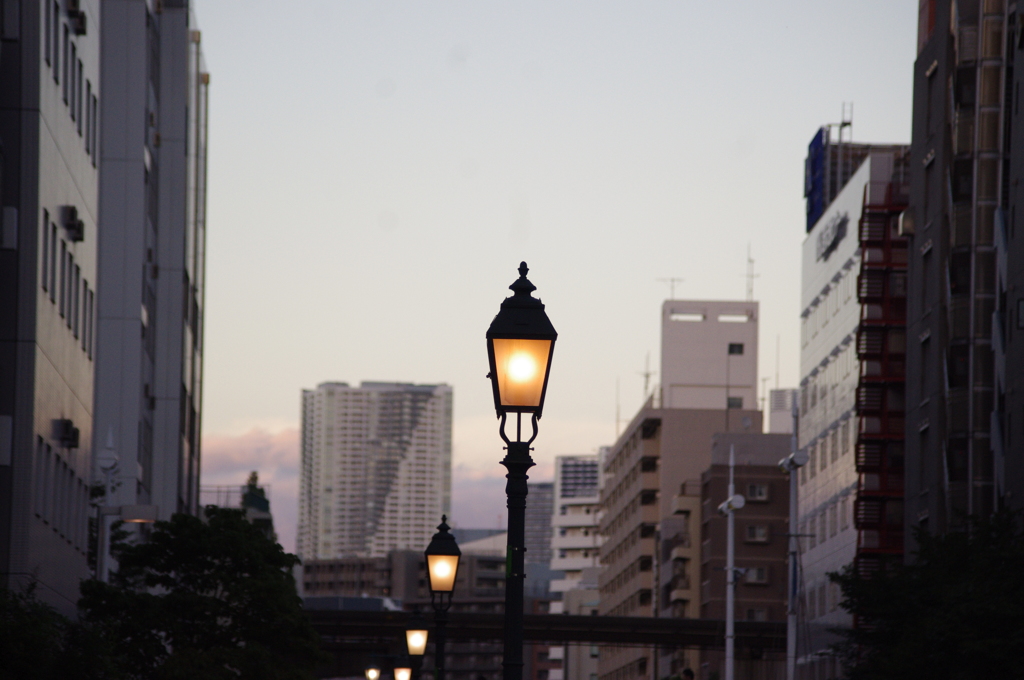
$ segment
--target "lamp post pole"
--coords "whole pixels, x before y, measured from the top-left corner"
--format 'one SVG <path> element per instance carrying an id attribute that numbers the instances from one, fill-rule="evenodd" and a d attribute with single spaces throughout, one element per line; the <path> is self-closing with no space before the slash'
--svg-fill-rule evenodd
<path id="1" fill-rule="evenodd" d="M 525 513 L 528 490 L 528 471 L 534 464 L 529 447 L 537 435 L 537 424 L 542 412 L 556 333 L 545 312 L 543 303 L 532 296 L 535 286 L 527 279 L 528 267 L 523 261 L 519 268 L 519 278 L 509 287 L 515 294 L 503 301 L 486 334 L 493 395 L 497 415 L 500 419 L 499 433 L 506 446 L 506 454 L 501 463 L 506 469 L 508 521 L 504 623 L 503 680 L 523 680 L 523 626 L 525 562 Z M 515 436 L 513 441 L 505 432 L 509 414 L 515 414 Z M 522 427 L 524 414 L 528 415 L 532 434 L 524 441 Z"/>
<path id="2" fill-rule="evenodd" d="M 525 562 L 525 513 L 528 490 L 528 470 L 535 464 L 530 454 L 529 442 L 518 441 L 521 437 L 521 415 L 517 414 L 517 441 L 508 443 L 506 457 L 500 462 L 508 470 L 506 487 L 508 516 L 508 523 L 505 594 L 503 676 L 504 680 L 521 680 L 523 671 L 523 629 Z"/>

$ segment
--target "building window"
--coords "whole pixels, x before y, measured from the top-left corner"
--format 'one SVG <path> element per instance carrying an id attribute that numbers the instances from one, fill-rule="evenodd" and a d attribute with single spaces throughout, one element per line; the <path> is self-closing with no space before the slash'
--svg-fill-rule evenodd
<path id="1" fill-rule="evenodd" d="M 746 568 L 745 579 L 748 584 L 768 584 L 768 572 L 767 567 L 759 567 Z"/>
<path id="2" fill-rule="evenodd" d="M 67 249 L 65 240 L 61 239 L 60 254 L 60 297 L 58 306 L 61 317 L 65 317 L 66 313 L 66 308 L 67 296 L 66 294 L 67 288 L 66 284 L 67 280 Z"/>
<path id="3" fill-rule="evenodd" d="M 764 525 L 748 525 L 746 529 L 746 542 L 751 543 L 767 543 L 769 539 L 769 533 L 768 526 Z"/>
<path id="4" fill-rule="evenodd" d="M 42 289 L 48 292 L 49 276 L 49 265 L 50 259 L 49 255 L 50 243 L 50 239 L 49 216 L 48 212 L 45 208 L 43 211 L 43 231 L 42 264 Z M 48 13 L 47 21 L 49 21 L 49 11 Z"/>
<path id="5" fill-rule="evenodd" d="M 69 99 L 68 97 L 69 93 L 69 36 L 68 25 L 63 25 L 63 68 L 62 95 L 64 103 L 68 105 Z"/>
<path id="6" fill-rule="evenodd" d="M 742 397 L 727 397 L 727 409 L 743 409 L 743 401 Z"/>
<path id="7" fill-rule="evenodd" d="M 70 99 L 70 114 L 73 121 L 76 119 L 76 110 L 77 112 L 76 99 L 77 83 L 75 77 L 75 66 L 77 59 L 77 48 L 73 40 L 70 44 L 70 53 L 68 57 L 70 72 L 67 81 L 67 87 L 69 91 L 64 102 L 68 103 L 68 96 Z"/>
<path id="8" fill-rule="evenodd" d="M 762 608 L 752 608 L 747 610 L 746 617 L 748 621 L 768 621 L 768 613 L 766 609 Z"/>
<path id="9" fill-rule="evenodd" d="M 53 7 L 52 39 L 53 61 L 52 67 L 53 71 L 53 77 L 55 84 L 60 82 L 59 52 L 60 30 L 61 23 L 59 17 L 60 17 L 59 4 L 58 0 L 54 0 L 52 7 Z"/>
<path id="10" fill-rule="evenodd" d="M 48 66 L 51 65 L 52 33 L 53 12 L 52 5 L 47 0 L 45 4 L 45 24 L 44 47 L 45 62 Z"/>
<path id="11" fill-rule="evenodd" d="M 769 485 L 765 484 L 749 484 L 748 489 L 747 501 L 769 501 Z"/>
<path id="12" fill-rule="evenodd" d="M 744 347 L 743 343 L 728 343 L 728 355 L 744 355 Z"/>
<path id="13" fill-rule="evenodd" d="M 77 132 L 81 138 L 83 132 L 83 89 L 82 85 L 83 79 L 83 65 L 81 60 L 77 60 L 77 76 L 75 80 L 75 100 L 76 114 L 77 126 Z"/>

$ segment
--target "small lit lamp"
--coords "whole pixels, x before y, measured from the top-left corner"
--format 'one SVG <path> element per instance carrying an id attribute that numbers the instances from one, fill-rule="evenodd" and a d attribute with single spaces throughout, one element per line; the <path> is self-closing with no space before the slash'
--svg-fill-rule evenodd
<path id="1" fill-rule="evenodd" d="M 530 452 L 530 445 L 537 435 L 537 423 L 542 414 L 554 346 L 557 334 L 546 314 L 544 304 L 530 294 L 537 288 L 525 277 L 529 270 L 523 261 L 519 269 L 520 277 L 509 287 L 515 294 L 503 301 L 486 334 L 494 405 L 500 421 L 499 434 L 507 446 L 507 453 L 501 464 L 508 469 L 506 489 L 508 513 L 507 555 L 504 622 L 503 680 L 523 680 L 523 609 L 525 566 L 525 512 L 528 489 L 528 469 L 534 465 Z M 507 417 L 511 412 L 516 415 L 515 441 L 511 441 L 505 431 Z M 531 416 L 532 435 L 524 442 L 522 433 L 522 416 L 525 412 Z"/>
<path id="2" fill-rule="evenodd" d="M 366 680 L 379 680 L 381 675 L 380 668 L 372 664 L 367 666 L 364 673 Z"/>
<path id="3" fill-rule="evenodd" d="M 427 624 L 417 610 L 411 616 L 406 625 L 406 635 L 407 649 L 413 670 L 414 680 L 419 678 L 428 639 L 428 628 Z"/>
<path id="4" fill-rule="evenodd" d="M 412 669 L 410 665 L 403 665 L 397 666 L 393 669 L 394 680 L 411 680 L 412 676 Z M 408 664 L 408 660 L 404 658 L 400 663 Z"/>
<path id="5" fill-rule="evenodd" d="M 444 664 L 445 629 L 447 621 L 447 612 L 451 605 L 453 592 L 455 586 L 461 552 L 454 537 L 449 532 L 450 527 L 446 523 L 447 516 L 442 515 L 442 522 L 425 551 L 428 580 L 431 596 L 431 603 L 435 613 L 436 634 L 435 641 L 435 680 L 444 680 L 445 669 Z M 410 644 L 410 653 L 414 653 Z"/>

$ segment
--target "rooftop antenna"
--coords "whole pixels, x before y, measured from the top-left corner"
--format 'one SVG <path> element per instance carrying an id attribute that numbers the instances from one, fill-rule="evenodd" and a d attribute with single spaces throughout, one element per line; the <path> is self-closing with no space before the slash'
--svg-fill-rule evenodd
<path id="1" fill-rule="evenodd" d="M 643 397 L 645 401 L 649 393 L 650 378 L 655 373 L 649 369 L 649 361 L 650 357 L 648 352 L 645 359 L 645 370 L 641 372 L 637 372 L 644 378 L 644 390 Z"/>
<path id="2" fill-rule="evenodd" d="M 779 377 L 780 355 L 780 336 L 781 335 L 777 334 L 776 343 L 776 351 L 775 374 L 775 390 L 779 389 Z"/>
<path id="3" fill-rule="evenodd" d="M 676 283 L 681 283 L 686 279 L 675 277 L 670 277 L 666 278 L 661 278 L 655 279 L 659 282 L 664 282 L 669 283 L 670 287 L 670 299 L 675 299 L 675 287 Z"/>
<path id="4" fill-rule="evenodd" d="M 754 260 L 751 256 L 751 250 L 750 243 L 748 242 L 747 265 L 747 274 L 746 272 L 747 284 L 746 301 L 753 301 L 754 281 L 755 278 L 759 278 L 760 275 L 754 273 Z"/>
<path id="5" fill-rule="evenodd" d="M 615 418 L 616 426 L 615 433 L 616 441 L 620 434 L 620 382 L 619 378 L 616 378 L 616 413 Z"/>

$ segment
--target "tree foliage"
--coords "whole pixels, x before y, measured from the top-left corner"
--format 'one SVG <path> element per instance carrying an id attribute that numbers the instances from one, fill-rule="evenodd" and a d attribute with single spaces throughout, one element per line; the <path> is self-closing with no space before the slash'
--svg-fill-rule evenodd
<path id="1" fill-rule="evenodd" d="M 136 544 L 119 542 L 112 549 L 120 565 L 110 584 L 95 581 L 83 582 L 80 606 L 84 623 L 110 641 L 124 677 L 160 680 L 205 678 L 284 679 L 311 677 L 313 669 L 324 661 L 317 636 L 302 611 L 290 571 L 299 561 L 246 521 L 241 511 L 208 507 L 206 521 L 185 514 L 175 514 L 169 522 L 157 522 L 147 541 Z"/>
<path id="2" fill-rule="evenodd" d="M 845 639 L 838 647 L 853 680 L 876 680 L 917 677 L 933 680 L 960 680 L 1004 678 L 1024 678 L 1024 537 L 1021 514 L 1004 512 L 989 519 L 969 521 L 965 531 L 936 535 L 919 532 L 916 537 L 918 550 L 910 565 L 894 564 L 869 576 L 859 575 L 852 565 L 830 577 L 841 586 L 844 598 L 840 605 L 855 616 L 859 624 L 853 630 L 839 631 Z"/>

